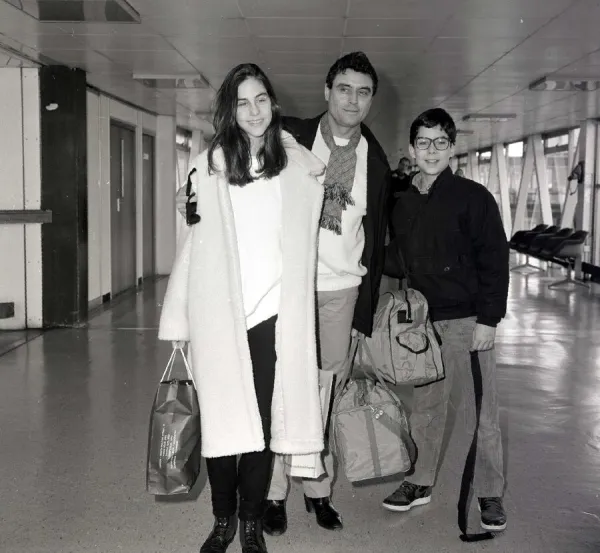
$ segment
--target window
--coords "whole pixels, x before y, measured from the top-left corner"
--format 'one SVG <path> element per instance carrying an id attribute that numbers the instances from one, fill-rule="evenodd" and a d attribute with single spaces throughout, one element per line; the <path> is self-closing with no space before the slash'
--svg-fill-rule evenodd
<path id="1" fill-rule="evenodd" d="M 480 183 L 487 187 L 489 182 L 490 170 L 492 151 L 491 149 L 477 152 L 478 164 L 478 174 Z"/>
<path id="2" fill-rule="evenodd" d="M 567 151 L 569 142 L 569 133 L 562 133 L 557 135 L 551 135 L 544 138 L 544 147 L 547 154 L 549 150 L 559 149 Z"/>
<path id="3" fill-rule="evenodd" d="M 523 168 L 524 146 L 524 142 L 522 141 L 507 144 L 505 149 L 507 162 L 507 166 L 511 212 L 514 218 Z"/>
<path id="4" fill-rule="evenodd" d="M 192 132 L 186 129 L 180 128 L 182 127 L 177 127 L 176 132 L 176 148 L 182 150 L 187 151 L 191 151 Z"/>

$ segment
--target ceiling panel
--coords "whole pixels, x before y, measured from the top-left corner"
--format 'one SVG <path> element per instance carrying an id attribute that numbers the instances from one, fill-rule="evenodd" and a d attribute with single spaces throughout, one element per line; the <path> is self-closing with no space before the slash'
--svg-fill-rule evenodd
<path id="1" fill-rule="evenodd" d="M 328 64 L 308 64 L 302 65 L 296 64 L 292 65 L 279 63 L 262 63 L 263 67 L 268 74 L 282 74 L 289 73 L 297 75 L 317 75 L 321 76 L 323 81 L 330 67 Z"/>
<path id="2" fill-rule="evenodd" d="M 377 37 L 373 38 L 357 37 L 346 37 L 343 46 L 345 52 L 353 51 L 384 52 L 406 52 L 421 53 L 430 43 L 432 39 L 425 37 L 403 37 L 383 38 Z"/>
<path id="3" fill-rule="evenodd" d="M 359 19 L 349 18 L 347 22 L 345 36 L 352 37 L 432 37 L 436 36 L 442 27 L 442 21 L 431 19 L 392 19 L 388 18 L 374 19 Z"/>
<path id="4" fill-rule="evenodd" d="M 536 32 L 550 20 L 542 17 L 520 18 L 516 17 L 497 17 L 489 18 L 460 14 L 453 17 L 445 23 L 439 34 L 442 37 L 467 37 L 493 39 L 522 39 L 527 37 Z"/>
<path id="5" fill-rule="evenodd" d="M 208 36 L 217 36 L 222 38 L 237 37 L 248 37 L 249 33 L 245 19 L 239 17 L 235 18 L 205 18 L 199 19 L 195 17 L 182 18 L 171 13 L 170 15 L 144 18 L 144 28 L 161 35 L 165 37 L 190 38 Z"/>
<path id="6" fill-rule="evenodd" d="M 329 66 L 334 63 L 338 56 L 338 52 L 314 51 L 302 51 L 293 50 L 289 51 L 263 51 L 261 55 L 267 64 L 272 63 L 276 63 L 289 65 L 304 64 L 316 64 L 323 63 Z"/>
<path id="7" fill-rule="evenodd" d="M 207 19 L 230 18 L 240 17 L 240 11 L 236 0 L 128 0 L 129 3 L 141 14 L 143 19 L 147 16 L 156 17 L 160 16 L 171 17 L 177 17 L 182 20 L 187 19 Z"/>
<path id="8" fill-rule="evenodd" d="M 352 18 L 414 18 L 442 20 L 446 18 L 461 6 L 462 0 L 404 0 L 400 2 L 397 0 L 350 0 L 348 14 Z"/>
<path id="9" fill-rule="evenodd" d="M 342 42 L 342 38 L 320 38 L 316 37 L 308 38 L 276 37 L 256 37 L 255 42 L 259 49 L 263 51 L 300 52 L 326 52 L 338 55 L 340 51 Z"/>
<path id="10" fill-rule="evenodd" d="M 277 37 L 340 37 L 344 30 L 344 19 L 340 18 L 290 18 L 273 17 L 269 18 L 248 18 L 247 21 L 249 30 L 251 34 L 256 36 Z"/>
<path id="11" fill-rule="evenodd" d="M 347 0 L 300 0 L 296 1 L 280 0 L 238 0 L 240 10 L 245 17 L 315 17 L 319 18 L 328 17 L 345 17 L 347 9 Z"/>

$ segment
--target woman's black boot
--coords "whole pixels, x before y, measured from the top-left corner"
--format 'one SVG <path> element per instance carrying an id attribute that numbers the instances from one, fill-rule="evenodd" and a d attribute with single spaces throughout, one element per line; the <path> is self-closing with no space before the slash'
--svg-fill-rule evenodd
<path id="1" fill-rule="evenodd" d="M 242 553 L 268 553 L 267 550 L 263 534 L 262 525 L 260 519 L 252 519 L 248 520 L 240 520 L 240 538 L 242 549 Z"/>
<path id="2" fill-rule="evenodd" d="M 237 529 L 237 521 L 235 515 L 228 518 L 215 518 L 214 528 L 200 549 L 200 553 L 225 553 L 228 547 L 233 540 Z"/>

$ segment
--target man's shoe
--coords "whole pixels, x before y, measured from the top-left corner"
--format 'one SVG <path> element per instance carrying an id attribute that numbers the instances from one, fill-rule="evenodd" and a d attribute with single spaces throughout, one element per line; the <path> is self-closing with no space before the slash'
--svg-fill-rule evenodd
<path id="1" fill-rule="evenodd" d="M 263 531 L 272 536 L 279 536 L 285 533 L 287 529 L 287 517 L 285 504 L 285 500 L 266 500 L 262 519 Z"/>
<path id="2" fill-rule="evenodd" d="M 242 553 L 268 553 L 264 539 L 261 521 L 258 519 L 251 519 L 253 520 L 240 521 L 240 540 L 242 548 Z"/>
<path id="3" fill-rule="evenodd" d="M 481 527 L 485 530 L 495 532 L 499 532 L 505 530 L 507 526 L 507 517 L 503 505 L 502 498 L 498 497 L 494 497 L 490 498 L 479 498 L 479 508 L 481 512 Z"/>
<path id="4" fill-rule="evenodd" d="M 342 520 L 341 516 L 333 506 L 329 497 L 319 498 L 308 498 L 305 494 L 304 498 L 306 510 L 310 513 L 314 511 L 316 514 L 317 523 L 322 527 L 328 530 L 339 530 L 343 528 Z"/>
<path id="5" fill-rule="evenodd" d="M 428 504 L 431 500 L 431 496 L 432 488 L 428 486 L 420 486 L 404 481 L 397 490 L 385 499 L 382 504 L 385 509 L 396 512 L 405 512 L 416 506 Z"/>
<path id="6" fill-rule="evenodd" d="M 200 549 L 200 553 L 225 553 L 228 547 L 233 540 L 237 529 L 237 521 L 235 515 L 228 518 L 215 518 L 214 528 Z"/>

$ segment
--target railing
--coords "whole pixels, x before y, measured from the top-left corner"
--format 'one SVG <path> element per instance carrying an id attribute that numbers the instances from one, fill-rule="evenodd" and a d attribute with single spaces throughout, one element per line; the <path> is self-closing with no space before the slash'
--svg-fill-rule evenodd
<path id="1" fill-rule="evenodd" d="M 25 224 L 36 223 L 43 224 L 52 222 L 52 210 L 0 210 L 0 224 Z"/>

